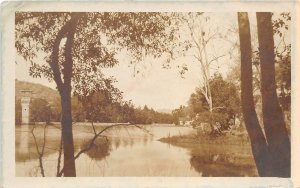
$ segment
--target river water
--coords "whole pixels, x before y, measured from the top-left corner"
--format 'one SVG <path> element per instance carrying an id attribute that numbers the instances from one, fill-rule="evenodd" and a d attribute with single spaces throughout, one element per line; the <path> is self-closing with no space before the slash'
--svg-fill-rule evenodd
<path id="1" fill-rule="evenodd" d="M 258 176 L 251 152 L 251 148 L 249 144 L 238 141 L 234 144 L 225 144 L 222 142 L 210 144 L 205 143 L 201 144 L 177 143 L 176 146 L 158 141 L 161 138 L 179 135 L 196 134 L 194 129 L 187 127 L 177 127 L 170 125 L 139 125 L 139 127 L 128 125 L 119 125 L 105 131 L 101 136 L 97 138 L 92 147 L 88 150 L 80 155 L 76 160 L 76 174 L 80 177 L 126 176 L 207 176 Z M 16 129 L 15 157 L 16 161 L 16 176 L 27 176 L 32 177 L 41 176 L 41 163 L 44 170 L 45 176 L 56 176 L 58 163 L 59 150 L 61 141 L 60 134 L 61 132 L 59 124 L 45 127 L 44 125 L 34 126 L 17 126 Z M 73 131 L 75 154 L 88 147 L 94 135 L 93 127 L 89 124 L 77 125 L 73 125 Z M 95 131 L 98 132 L 106 128 L 102 125 L 95 125 Z M 44 153 L 39 161 L 39 154 Z M 60 169 L 63 163 L 61 161 Z"/>
<path id="2" fill-rule="evenodd" d="M 77 176 L 176 176 L 200 176 L 201 174 L 191 167 L 189 151 L 183 148 L 177 147 L 158 141 L 159 138 L 177 135 L 183 135 L 192 133 L 194 129 L 186 127 L 176 127 L 169 125 L 150 125 L 141 127 L 129 126 L 118 126 L 107 130 L 104 134 L 106 137 L 99 137 L 96 142 L 96 145 L 76 159 L 76 170 Z M 16 126 L 16 176 L 41 176 L 41 171 L 36 144 L 40 153 L 42 153 L 43 144 L 45 140 L 44 153 L 42 159 L 43 168 L 45 172 L 45 176 L 55 176 L 57 172 L 57 165 L 60 143 L 60 130 L 58 125 L 54 126 L 47 126 L 46 130 L 43 125 L 34 127 L 33 136 L 32 132 L 33 126 Z M 94 135 L 93 129 L 91 125 L 78 126 L 74 125 L 73 133 L 74 138 L 75 154 L 87 147 Z M 98 133 L 105 127 L 101 126 L 95 126 Z M 44 141 L 44 130 L 46 136 Z"/>

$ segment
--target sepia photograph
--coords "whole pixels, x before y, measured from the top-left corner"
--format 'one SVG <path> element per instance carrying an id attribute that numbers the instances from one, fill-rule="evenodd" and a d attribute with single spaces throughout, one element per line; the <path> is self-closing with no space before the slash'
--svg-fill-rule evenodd
<path id="1" fill-rule="evenodd" d="M 12 34 L 14 48 L 11 55 L 14 60 L 11 64 L 14 76 L 9 86 L 14 90 L 9 96 L 13 102 L 10 110 L 13 121 L 10 126 L 11 131 L 4 136 L 11 137 L 13 150 L 9 158 L 15 168 L 10 168 L 15 178 L 72 177 L 115 178 L 119 179 L 132 177 L 137 178 L 198 178 L 209 177 L 275 178 L 274 187 L 286 180 L 289 182 L 281 187 L 293 187 L 292 178 L 293 149 L 292 144 L 293 130 L 292 111 L 293 107 L 292 64 L 295 39 L 293 24 L 296 15 L 289 9 L 269 11 L 244 11 L 230 10 L 226 12 L 214 11 L 188 10 L 158 11 L 146 10 L 81 10 L 57 9 L 44 11 L 17 8 L 13 13 Z M 242 184 L 236 187 L 248 187 Z"/>

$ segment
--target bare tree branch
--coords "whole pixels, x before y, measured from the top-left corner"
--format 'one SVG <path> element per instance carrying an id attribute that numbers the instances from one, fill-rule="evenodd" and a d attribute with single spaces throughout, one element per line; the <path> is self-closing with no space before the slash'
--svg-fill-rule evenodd
<path id="1" fill-rule="evenodd" d="M 60 170 L 61 158 L 62 154 L 63 142 L 62 137 L 61 135 L 61 140 L 60 144 L 59 153 L 57 167 L 57 173 L 56 175 L 58 178 Z"/>
<path id="2" fill-rule="evenodd" d="M 152 133 L 148 130 L 143 127 L 139 126 L 140 125 L 132 124 L 136 127 L 139 128 L 148 134 L 150 134 L 151 136 L 155 135 Z"/>
<path id="3" fill-rule="evenodd" d="M 33 136 L 36 148 L 37 154 L 38 154 L 39 162 L 39 166 L 41 171 L 41 175 L 44 177 L 45 177 L 44 166 L 43 168 L 43 163 L 42 159 L 44 154 L 44 150 L 46 142 L 46 132 L 47 124 L 45 124 L 44 129 L 44 136 L 43 140 L 42 151 L 40 152 L 36 138 L 34 132 L 35 127 L 34 125 L 31 131 L 31 132 Z"/>
<path id="4" fill-rule="evenodd" d="M 218 59 L 223 57 L 226 56 L 225 54 L 223 55 L 217 56 L 213 58 L 208 62 L 208 67 L 212 62 L 217 61 L 218 61 Z"/>
<path id="5" fill-rule="evenodd" d="M 76 160 L 81 154 L 86 152 L 87 151 L 91 149 L 94 144 L 94 143 L 99 136 L 103 136 L 101 134 L 107 130 L 117 126 L 121 126 L 126 125 L 126 126 L 130 125 L 134 125 L 139 128 L 144 129 L 134 124 L 128 124 L 123 123 L 121 124 L 114 124 L 106 127 L 102 130 L 96 134 L 94 136 L 89 143 L 88 146 L 82 149 L 74 156 L 74 160 Z M 64 168 L 62 168 L 60 172 L 59 172 L 57 176 L 60 177 L 61 177 L 64 171 Z M 93 124 L 92 123 L 93 129 L 95 129 Z"/>

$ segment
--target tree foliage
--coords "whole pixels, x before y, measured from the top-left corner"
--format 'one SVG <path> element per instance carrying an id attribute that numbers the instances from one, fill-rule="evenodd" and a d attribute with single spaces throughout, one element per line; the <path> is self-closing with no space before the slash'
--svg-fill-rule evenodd
<path id="1" fill-rule="evenodd" d="M 19 100 L 15 99 L 15 125 L 20 125 L 22 122 L 22 112 L 21 101 L 22 100 L 18 99 Z"/>
<path id="2" fill-rule="evenodd" d="M 177 38 L 176 34 L 175 27 L 171 27 L 172 23 L 167 14 L 161 13 L 122 13 L 108 12 L 106 13 L 93 12 L 89 13 L 76 13 L 79 19 L 76 28 L 74 39 L 74 43 L 72 50 L 73 59 L 74 63 L 72 69 L 72 82 L 75 95 L 76 93 L 86 95 L 96 88 L 106 88 L 112 78 L 106 78 L 101 71 L 102 68 L 111 67 L 119 63 L 115 55 L 122 50 L 126 50 L 130 54 L 132 59 L 131 63 L 135 63 L 139 62 L 148 55 L 152 55 L 157 58 L 162 56 L 166 52 L 171 52 L 172 47 L 169 42 Z M 44 76 L 50 80 L 55 79 L 50 66 L 53 59 L 53 53 L 55 40 L 58 36 L 60 29 L 68 24 L 73 13 L 62 12 L 60 13 L 22 12 L 16 13 L 16 42 L 15 44 L 17 52 L 26 60 L 31 61 L 30 75 L 34 77 L 39 77 Z M 65 52 L 65 46 L 61 45 L 67 41 L 63 41 L 59 44 L 58 57 L 59 55 L 58 65 L 61 70 L 64 70 Z M 46 62 L 36 62 L 36 57 L 42 53 Z M 64 33 L 62 38 L 66 37 Z"/>
<path id="3" fill-rule="evenodd" d="M 38 98 L 35 98 L 34 100 L 33 98 L 30 104 L 30 122 L 43 122 L 50 123 L 51 119 L 51 109 L 50 105 L 46 100 Z"/>
<path id="4" fill-rule="evenodd" d="M 15 16 L 15 26 L 16 40 L 15 45 L 17 53 L 26 60 L 31 62 L 30 75 L 34 77 L 39 77 L 44 76 L 50 80 L 54 80 L 61 97 L 62 117 L 61 121 L 62 125 L 62 135 L 64 146 L 64 176 L 76 176 L 72 127 L 71 95 L 72 89 L 74 94 L 83 96 L 87 96 L 96 90 L 103 89 L 110 89 L 113 78 L 106 78 L 101 71 L 102 68 L 111 67 L 119 63 L 115 56 L 120 50 L 124 50 L 130 54 L 132 59 L 132 63 L 136 63 L 142 60 L 146 56 L 151 55 L 156 58 L 161 57 L 165 52 L 169 52 L 173 47 L 169 43 L 175 38 L 176 32 L 170 27 L 172 24 L 167 13 L 140 13 L 126 12 L 122 13 L 112 12 L 26 12 L 17 12 Z M 41 63 L 37 63 L 37 57 L 43 53 L 45 62 Z"/>
<path id="5" fill-rule="evenodd" d="M 279 39 L 278 45 L 275 49 L 275 60 L 276 66 L 275 64 L 276 78 L 277 87 L 279 90 L 279 98 L 280 104 L 283 110 L 287 112 L 290 111 L 291 103 L 291 44 L 289 40 L 286 40 L 286 35 L 289 36 L 290 29 L 291 17 L 290 12 L 285 12 L 287 13 L 281 13 L 279 17 L 276 19 L 274 19 L 272 24 L 273 28 L 274 37 L 278 37 Z"/>
<path id="6" fill-rule="evenodd" d="M 290 108 L 291 98 L 291 45 L 289 37 L 291 32 L 290 28 L 291 20 L 290 12 L 286 12 L 278 14 L 272 13 L 273 17 L 272 18 L 272 26 L 274 38 L 276 38 L 274 49 L 275 57 L 276 85 L 278 92 L 277 92 L 280 102 L 281 107 L 287 114 Z M 258 49 L 253 51 L 252 56 L 252 60 L 254 68 L 253 74 L 254 80 L 254 91 L 259 91 L 261 88 L 261 78 L 260 59 L 259 54 L 260 56 L 260 50 Z M 256 103 L 260 101 L 261 104 L 261 96 L 256 92 Z"/>
<path id="7" fill-rule="evenodd" d="M 189 106 L 191 110 L 191 117 L 196 117 L 194 122 L 201 123 L 209 123 L 213 122 L 214 123 L 219 122 L 222 126 L 225 129 L 229 127 L 229 122 L 231 119 L 235 119 L 236 115 L 240 113 L 240 99 L 238 95 L 238 89 L 235 84 L 227 81 L 223 79 L 223 77 L 219 74 L 215 74 L 213 78 L 210 79 L 209 84 L 211 88 L 214 107 L 213 111 L 211 115 L 209 115 L 209 107 L 204 96 L 198 87 L 193 94 L 191 94 L 189 101 Z"/>
<path id="8" fill-rule="evenodd" d="M 172 113 L 173 118 L 173 122 L 177 125 L 179 124 L 179 119 L 182 118 L 186 118 L 192 116 L 190 115 L 194 115 L 191 112 L 190 106 L 184 106 L 182 105 L 178 108 L 173 110 Z"/>

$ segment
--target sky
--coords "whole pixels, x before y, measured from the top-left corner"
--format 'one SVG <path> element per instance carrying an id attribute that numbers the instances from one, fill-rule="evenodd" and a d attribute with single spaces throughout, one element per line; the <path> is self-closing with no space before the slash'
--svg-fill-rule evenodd
<path id="1" fill-rule="evenodd" d="M 177 108 L 181 105 L 185 105 L 191 94 L 201 83 L 200 68 L 199 64 L 191 61 L 189 64 L 189 70 L 182 78 L 179 73 L 179 69 L 173 66 L 172 68 L 166 69 L 162 67 L 162 63 L 155 59 L 150 58 L 143 64 L 147 67 L 142 67 L 140 74 L 134 74 L 134 70 L 133 66 L 126 62 L 120 63 L 113 68 L 108 68 L 102 71 L 107 76 L 114 76 L 117 81 L 114 85 L 123 92 L 123 98 L 128 101 L 131 100 L 135 106 L 142 106 L 147 105 L 147 106 L 157 110 L 168 110 Z M 44 78 L 32 78 L 28 73 L 30 64 L 18 56 L 17 58 L 16 71 L 16 79 L 26 81 L 42 84 L 55 89 L 55 82 L 50 82 Z M 175 62 L 171 62 L 175 64 L 180 64 L 180 61 L 186 61 L 190 58 L 182 58 Z"/>
<path id="2" fill-rule="evenodd" d="M 181 105 L 186 105 L 190 95 L 194 92 L 195 88 L 201 86 L 201 70 L 200 65 L 191 54 L 193 54 L 193 50 L 190 50 L 186 57 L 181 57 L 171 62 L 171 69 L 166 69 L 161 65 L 164 63 L 162 59 L 154 59 L 150 57 L 145 59 L 143 63 L 137 66 L 141 66 L 141 73 L 134 75 L 134 70 L 133 66 L 129 64 L 130 60 L 129 56 L 125 54 L 116 55 L 120 62 L 116 67 L 104 69 L 102 72 L 108 76 L 114 76 L 118 82 L 114 85 L 123 92 L 123 96 L 124 100 L 131 100 L 136 107 L 146 105 L 156 110 L 171 110 L 177 108 Z M 228 29 L 232 29 L 237 27 L 237 22 L 236 13 L 210 14 L 213 25 L 217 26 L 220 32 L 225 32 L 226 39 L 233 42 L 238 40 L 238 33 L 227 32 Z M 235 64 L 236 62 L 229 58 L 228 50 L 231 44 L 223 40 L 215 44 L 214 45 L 214 51 L 225 54 L 225 57 L 216 62 L 214 67 L 211 71 L 211 76 L 216 69 L 225 76 Z M 55 82 L 50 82 L 44 78 L 33 78 L 29 76 L 28 72 L 30 64 L 17 55 L 16 58 L 16 79 L 42 84 L 55 89 Z M 180 74 L 177 65 L 187 64 L 188 70 L 184 75 L 183 79 Z M 255 18 L 254 14 L 249 14 L 250 24 L 252 28 L 255 27 Z M 43 61 L 42 57 L 38 57 L 38 61 Z M 237 48 L 234 54 L 238 55 Z"/>

